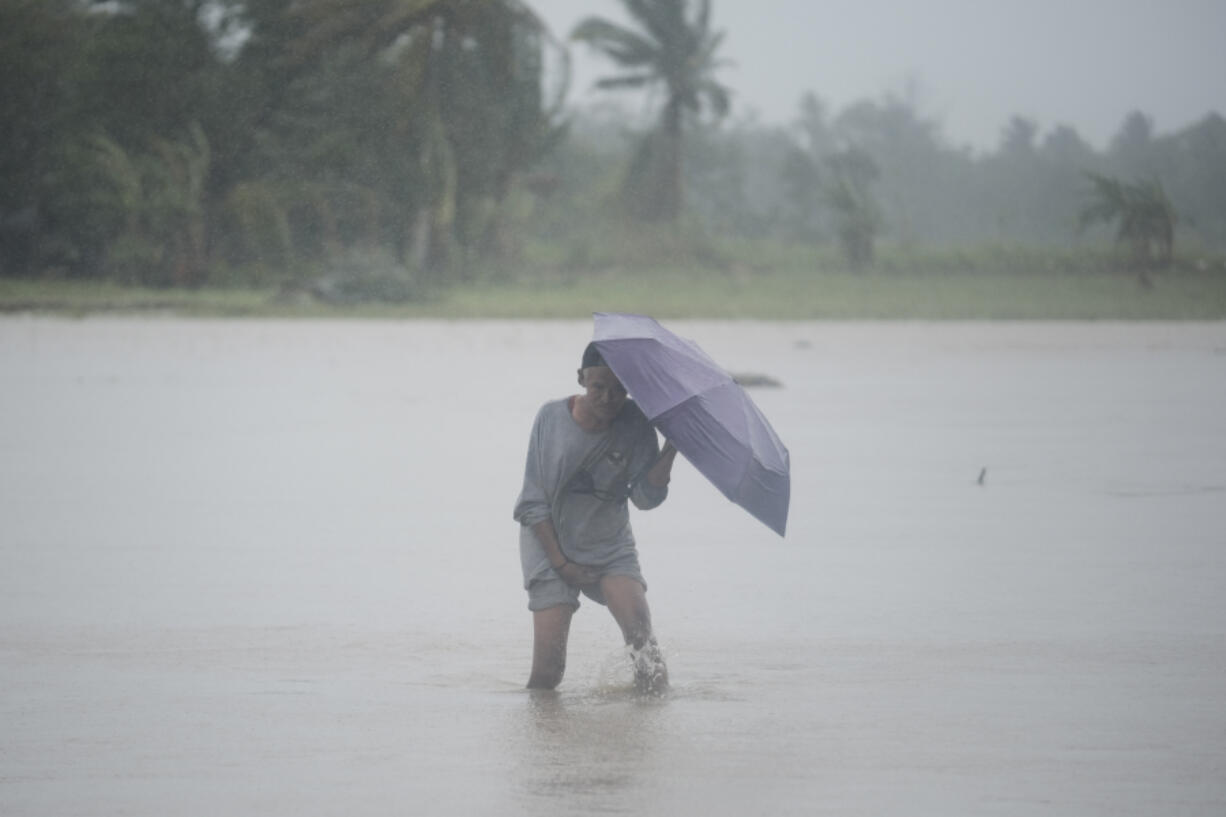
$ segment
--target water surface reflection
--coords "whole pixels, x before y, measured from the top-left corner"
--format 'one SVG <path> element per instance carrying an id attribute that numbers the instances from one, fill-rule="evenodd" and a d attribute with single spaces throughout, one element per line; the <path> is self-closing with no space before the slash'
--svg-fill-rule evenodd
<path id="1" fill-rule="evenodd" d="M 570 809 L 606 811 L 615 802 L 624 810 L 647 797 L 647 793 L 659 787 L 661 736 L 668 731 L 668 697 L 643 696 L 627 688 L 606 688 L 578 694 L 536 690 L 524 692 L 525 704 L 521 711 L 522 723 L 517 774 L 524 798 L 565 802 Z"/>

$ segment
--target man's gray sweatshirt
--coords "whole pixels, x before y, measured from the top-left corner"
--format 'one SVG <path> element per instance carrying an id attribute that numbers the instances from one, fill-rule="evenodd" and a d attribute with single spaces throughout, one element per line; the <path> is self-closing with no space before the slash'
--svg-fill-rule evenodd
<path id="1" fill-rule="evenodd" d="M 531 432 L 522 490 L 514 509 L 514 518 L 521 523 L 520 544 L 525 583 L 550 575 L 552 568 L 531 526 L 546 519 L 551 519 L 566 558 L 581 564 L 599 566 L 610 562 L 625 549 L 635 547 L 626 500 L 645 510 L 658 506 L 667 496 L 668 488 L 650 485 L 645 475 L 660 455 L 655 431 L 634 401 L 628 400 L 608 430 L 597 432 L 585 431 L 573 420 L 569 397 L 546 403 L 538 412 Z"/>

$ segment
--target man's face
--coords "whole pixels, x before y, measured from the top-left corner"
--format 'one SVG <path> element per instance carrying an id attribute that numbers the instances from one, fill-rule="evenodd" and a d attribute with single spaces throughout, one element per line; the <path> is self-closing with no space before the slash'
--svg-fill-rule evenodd
<path id="1" fill-rule="evenodd" d="M 586 390 L 585 399 L 591 411 L 603 420 L 610 421 L 619 414 L 627 398 L 627 393 L 624 387 L 608 367 L 596 366 L 580 370 L 579 382 Z"/>

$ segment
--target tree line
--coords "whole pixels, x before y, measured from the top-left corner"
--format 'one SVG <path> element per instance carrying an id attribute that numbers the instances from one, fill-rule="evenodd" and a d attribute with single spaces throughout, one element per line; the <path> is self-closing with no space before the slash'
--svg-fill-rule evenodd
<path id="1" fill-rule="evenodd" d="M 709 0 L 623 0 L 629 25 L 592 17 L 567 34 L 573 43 L 607 55 L 611 72 L 585 100 L 627 89 L 656 88 L 654 114 L 641 126 L 628 125 L 624 112 L 566 108 L 566 47 L 523 1 L 491 0 L 0 0 L 0 275 L 93 277 L 151 285 L 193 285 L 315 273 L 324 266 L 372 265 L 405 272 L 389 278 L 384 296 L 411 296 L 407 282 L 462 281 L 484 265 L 513 263 L 529 246 L 564 248 L 567 261 L 582 262 L 582 247 L 619 223 L 643 222 L 709 236 L 839 245 L 853 266 L 870 264 L 879 239 L 909 247 L 990 242 L 1069 244 L 1099 221 L 1110 222 L 1137 258 L 1170 256 L 1176 224 L 1184 244 L 1226 250 L 1226 122 L 1216 113 L 1175 133 L 1157 135 L 1148 116 L 1131 113 L 1108 149 L 1096 151 L 1065 125 L 1042 135 L 1036 123 L 1019 117 L 1006 124 L 997 150 L 983 154 L 952 146 L 914 104 L 893 95 L 831 111 L 812 93 L 800 101 L 793 124 L 773 127 L 733 117 L 735 101 L 720 81 L 722 40 Z"/>
<path id="2" fill-rule="evenodd" d="M 195 285 L 221 270 L 254 266 L 286 270 L 356 248 L 377 250 L 400 264 L 439 274 L 462 267 L 465 256 L 496 253 L 505 239 L 505 204 L 516 178 L 556 145 L 563 133 L 559 94 L 549 95 L 543 78 L 548 32 L 526 5 L 510 0 L 31 0 L 0 0 L 0 222 L 4 275 L 53 270 L 64 275 L 103 276 L 149 284 Z"/>
<path id="3" fill-rule="evenodd" d="M 1117 237 L 1137 264 L 1169 261 L 1176 227 L 1185 245 L 1197 252 L 1219 252 L 1226 248 L 1226 120 L 1214 112 L 1174 133 L 1155 134 L 1152 119 L 1137 110 L 1127 115 L 1106 150 L 1093 149 L 1071 126 L 1059 125 L 1043 134 L 1035 121 L 1018 116 L 1005 123 L 996 149 L 981 153 L 949 144 L 936 121 L 923 116 L 917 105 L 897 95 L 857 102 L 833 113 L 811 93 L 802 98 L 791 127 L 762 127 L 751 122 L 705 133 L 691 163 L 696 202 L 707 202 L 708 216 L 724 231 L 795 240 L 832 240 L 843 244 L 850 259 L 868 260 L 872 240 L 882 238 L 902 246 L 942 246 L 993 243 L 1065 248 Z M 1094 228 L 1104 221 L 1114 233 Z"/>

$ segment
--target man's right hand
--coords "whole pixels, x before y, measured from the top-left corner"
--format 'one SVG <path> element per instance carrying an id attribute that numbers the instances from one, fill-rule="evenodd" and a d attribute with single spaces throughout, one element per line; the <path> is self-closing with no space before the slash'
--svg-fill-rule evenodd
<path id="1" fill-rule="evenodd" d="M 590 567 L 568 561 L 560 568 L 554 570 L 571 586 L 580 587 L 595 584 L 599 579 L 598 573 Z"/>

